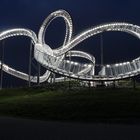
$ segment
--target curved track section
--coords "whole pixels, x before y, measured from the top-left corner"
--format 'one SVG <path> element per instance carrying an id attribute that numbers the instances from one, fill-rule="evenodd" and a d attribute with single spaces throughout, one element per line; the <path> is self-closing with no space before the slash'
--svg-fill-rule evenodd
<path id="1" fill-rule="evenodd" d="M 44 21 L 40 28 L 38 35 L 38 42 L 40 45 L 40 47 L 45 47 L 47 49 L 47 53 L 50 53 L 48 54 L 53 55 L 53 52 L 55 52 L 55 50 L 52 50 L 45 42 L 45 33 L 47 28 L 48 28 L 52 21 L 56 19 L 56 18 L 60 18 L 64 19 L 66 27 L 66 31 L 65 38 L 63 44 L 61 48 L 65 47 L 65 45 L 71 41 L 73 29 L 72 21 L 71 17 L 68 12 L 67 12 L 64 10 L 60 10 L 56 11 L 50 14 Z M 60 59 L 62 60 L 64 59 L 64 55 L 60 55 L 62 56 L 59 56 L 59 61 Z M 49 77 L 50 76 L 50 72 L 48 71 L 47 70 L 47 75 L 45 76 Z M 59 62 L 54 62 L 58 64 L 56 65 L 60 65 Z"/>
<path id="2" fill-rule="evenodd" d="M 94 27 L 93 27 L 81 33 L 72 39 L 71 42 L 66 45 L 65 48 L 58 49 L 56 55 L 58 54 L 60 55 L 64 54 L 82 42 L 87 39 L 101 33 L 106 32 L 112 31 L 125 32 L 137 37 L 138 38 L 140 39 L 140 27 L 132 24 L 124 23 L 111 23 L 102 25 Z"/>
<path id="3" fill-rule="evenodd" d="M 95 68 L 96 62 L 94 56 L 91 55 L 85 52 L 80 51 L 76 50 L 70 50 L 72 49 L 85 40 L 98 34 L 105 32 L 113 31 L 124 32 L 128 33 L 140 39 L 140 27 L 136 25 L 125 23 L 113 23 L 105 24 L 90 28 L 79 34 L 74 37 L 72 37 L 73 29 L 72 20 L 70 16 L 66 11 L 62 10 L 58 10 L 58 11 L 52 13 L 46 18 L 41 27 L 38 34 L 38 39 L 35 33 L 31 30 L 22 28 L 6 30 L 7 31 L 0 32 L 0 41 L 7 38 L 12 37 L 21 36 L 25 36 L 29 37 L 32 41 L 34 46 L 34 56 L 37 61 L 43 66 L 47 69 L 44 75 L 40 76 L 40 82 L 44 82 L 44 81 L 48 80 L 49 77 L 51 72 L 53 72 L 67 77 L 84 80 L 95 81 L 105 81 L 122 79 L 132 77 L 140 74 L 140 57 L 133 60 L 129 62 L 125 62 L 121 63 L 104 65 L 99 72 L 98 75 L 95 75 Z M 63 45 L 53 50 L 45 41 L 45 34 L 46 30 L 54 19 L 56 19 L 57 18 L 63 18 L 65 22 L 66 28 L 66 32 L 64 40 Z M 9 74 L 10 74 L 21 79 L 26 80 L 28 81 L 29 77 L 29 75 L 25 73 L 16 70 L 12 68 L 5 64 L 3 64 L 3 70 Z M 31 76 L 31 82 L 37 82 L 37 77 L 35 76 Z M 85 62 L 79 61 L 78 62 L 78 58 L 87 60 Z M 60 81 L 64 78 L 59 78 L 55 81 Z M 0 64 L 1 66 L 1 61 Z"/>
<path id="4" fill-rule="evenodd" d="M 18 29 L 12 29 L 4 31 L 0 33 L 0 40 L 2 40 L 12 37 L 20 36 L 24 36 L 28 37 L 32 40 L 33 44 L 36 44 L 37 43 L 37 39 L 36 34 L 32 31 L 28 29 L 20 28 L 16 28 Z M 19 71 L 5 64 L 4 63 L 2 67 L 3 71 L 4 71 L 9 74 L 21 79 L 24 80 L 28 81 L 29 79 L 29 75 L 25 73 Z M 47 80 L 48 73 L 46 70 L 46 73 L 44 75 L 40 76 L 40 82 L 43 82 Z M 31 76 L 31 82 L 37 83 L 37 76 Z M 1 60 L 0 62 L 0 69 L 1 67 Z"/>
<path id="5" fill-rule="evenodd" d="M 35 45 L 37 43 L 37 39 L 36 35 L 32 30 L 21 28 L 15 28 L 17 29 L 12 29 L 1 32 L 0 33 L 0 41 L 6 39 L 7 38 L 19 36 L 25 36 L 31 38 L 32 41 Z"/>
<path id="6" fill-rule="evenodd" d="M 69 13 L 64 10 L 59 10 L 57 11 L 52 13 L 46 18 L 41 26 L 40 31 L 39 29 L 38 39 L 38 43 L 42 44 L 46 44 L 45 41 L 45 34 L 46 30 L 52 21 L 57 18 L 61 18 L 60 17 L 64 19 L 66 27 L 66 32 L 65 37 L 62 48 L 66 46 L 65 45 L 71 41 L 73 29 L 72 20 L 69 14 Z"/>
<path id="7" fill-rule="evenodd" d="M 69 72 L 65 69 L 63 68 L 61 68 L 54 63 L 54 60 L 57 60 L 60 56 L 65 54 L 75 47 L 76 46 L 85 40 L 100 33 L 111 31 L 115 31 L 124 32 L 128 33 L 138 38 L 140 38 L 140 27 L 132 24 L 124 23 L 108 23 L 110 24 L 106 24 L 95 27 L 92 28 L 87 30 L 73 38 L 72 40 L 63 47 L 61 47 L 53 52 L 53 55 L 45 54 L 42 51 L 39 55 L 39 51 L 37 49 L 38 53 L 38 57 L 37 58 L 35 53 L 35 58 L 48 69 L 57 73 L 74 78 L 81 79 L 81 80 L 100 81 L 116 80 L 126 78 L 135 76 L 139 74 L 140 72 L 140 67 L 138 66 L 140 62 L 138 58 L 129 63 L 127 62 L 116 64 L 109 65 L 105 65 L 101 70 L 98 75 L 94 75 L 90 73 L 90 75 L 88 72 L 90 71 L 85 71 L 86 73 L 81 73 L 79 70 L 77 73 Z M 43 57 L 43 61 L 41 60 L 39 60 L 39 56 L 41 59 L 41 54 Z M 87 65 L 87 69 L 89 70 L 91 65 Z M 50 61 L 46 62 L 45 62 L 45 59 Z M 92 69 L 94 69 L 93 65 L 92 64 Z M 64 62 L 59 62 L 60 64 Z"/>

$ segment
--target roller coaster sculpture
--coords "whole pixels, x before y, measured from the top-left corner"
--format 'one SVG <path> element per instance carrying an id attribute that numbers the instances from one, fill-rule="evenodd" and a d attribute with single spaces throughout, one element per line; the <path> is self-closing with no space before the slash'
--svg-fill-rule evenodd
<path id="1" fill-rule="evenodd" d="M 98 34 L 105 32 L 112 31 L 125 32 L 130 34 L 140 39 L 140 27 L 136 25 L 125 23 L 112 23 L 100 25 L 95 27 L 91 27 L 91 28 L 75 36 L 72 36 L 73 30 L 72 20 L 70 16 L 66 11 L 62 10 L 59 10 L 52 13 L 46 18 L 41 27 L 39 31 L 38 38 L 36 35 L 31 29 L 18 28 L 7 30 L 0 32 L 0 41 L 1 41 L 8 38 L 18 36 L 25 36 L 30 38 L 31 39 L 34 46 L 34 57 L 38 63 L 39 63 L 44 67 L 46 68 L 46 72 L 41 76 L 39 78 L 40 83 L 48 80 L 49 82 L 49 77 L 51 72 L 59 74 L 63 76 L 64 77 L 69 77 L 74 79 L 78 79 L 88 81 L 110 81 L 122 79 L 131 77 L 136 76 L 140 74 L 140 57 L 137 58 L 131 61 L 127 62 L 112 64 L 103 65 L 100 71 L 96 76 L 95 73 L 95 57 L 85 52 L 74 50 L 72 50 L 75 46 L 79 44 L 83 41 Z M 52 21 L 59 17 L 60 17 L 64 19 L 66 27 L 66 31 L 65 38 L 63 44 L 63 45 L 56 49 L 51 49 L 49 45 L 46 44 L 45 39 L 45 34 L 46 30 Z M 27 81 L 29 80 L 29 75 L 27 74 L 14 69 L 9 66 L 5 64 L 3 64 L 3 70 L 7 73 L 14 76 Z M 78 62 L 71 60 L 67 59 L 71 57 L 78 57 L 83 58 L 88 60 L 87 63 Z M 37 76 L 31 76 L 31 82 L 37 83 Z M 56 78 L 56 81 L 60 81 L 62 80 L 61 76 L 60 78 Z"/>

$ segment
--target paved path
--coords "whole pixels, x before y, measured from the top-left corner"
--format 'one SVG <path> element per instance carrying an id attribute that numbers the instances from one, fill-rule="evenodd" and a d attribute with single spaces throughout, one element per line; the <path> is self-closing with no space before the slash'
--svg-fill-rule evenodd
<path id="1" fill-rule="evenodd" d="M 39 121 L 22 119 L 9 118 L 5 117 L 0 117 L 0 140 L 140 140 L 140 125 L 119 125 L 99 124 L 86 124 L 70 123 L 50 122 Z"/>

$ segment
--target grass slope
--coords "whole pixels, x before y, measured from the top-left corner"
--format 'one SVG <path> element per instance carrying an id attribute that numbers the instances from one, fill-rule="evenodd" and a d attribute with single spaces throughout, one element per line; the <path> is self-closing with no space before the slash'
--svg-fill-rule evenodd
<path id="1" fill-rule="evenodd" d="M 134 89 L 79 89 L 65 90 L 63 89 L 51 90 L 43 88 L 36 89 L 20 89 L 0 90 L 0 116 L 11 116 L 27 118 L 46 120 L 54 120 L 69 121 L 102 122 L 140 122 L 140 89 L 132 90 Z"/>

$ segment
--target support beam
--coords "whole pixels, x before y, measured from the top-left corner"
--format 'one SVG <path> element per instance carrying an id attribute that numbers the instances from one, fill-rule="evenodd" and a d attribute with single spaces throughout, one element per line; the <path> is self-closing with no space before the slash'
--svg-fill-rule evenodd
<path id="1" fill-rule="evenodd" d="M 53 73 L 53 83 L 55 83 L 55 79 L 56 77 L 55 73 Z"/>
<path id="2" fill-rule="evenodd" d="M 31 70 L 32 56 L 32 40 L 30 43 L 30 48 L 29 57 L 29 61 L 28 72 L 29 76 L 28 83 L 28 87 L 31 87 Z"/>
<path id="3" fill-rule="evenodd" d="M 91 84 L 89 80 L 88 82 L 88 84 L 89 90 L 91 88 Z"/>
<path id="4" fill-rule="evenodd" d="M 1 67 L 0 80 L 0 89 L 2 89 L 3 85 L 3 70 L 4 56 L 4 47 L 5 43 L 6 42 L 2 41 L 2 45 L 1 58 Z"/>
<path id="5" fill-rule="evenodd" d="M 100 38 L 100 45 L 101 57 L 101 67 L 102 67 L 104 63 L 104 59 L 102 58 L 104 58 L 104 54 L 103 41 L 103 35 L 101 33 Z"/>
<path id="6" fill-rule="evenodd" d="M 116 81 L 113 81 L 113 88 L 116 88 Z"/>
<path id="7" fill-rule="evenodd" d="M 38 64 L 38 69 L 37 82 L 38 87 L 40 84 L 40 71 L 41 67 L 39 63 Z"/>
<path id="8" fill-rule="evenodd" d="M 136 81 L 135 77 L 132 78 L 133 82 L 133 89 L 136 89 Z"/>

